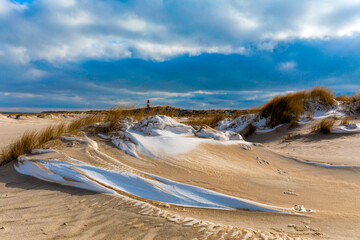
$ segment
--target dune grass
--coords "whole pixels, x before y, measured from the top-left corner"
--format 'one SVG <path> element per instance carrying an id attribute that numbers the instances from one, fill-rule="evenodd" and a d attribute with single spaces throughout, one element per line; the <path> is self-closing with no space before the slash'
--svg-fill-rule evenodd
<path id="1" fill-rule="evenodd" d="M 264 105 L 260 110 L 260 116 L 266 118 L 270 117 L 270 127 L 273 127 L 279 124 L 291 122 L 294 119 L 298 119 L 300 115 L 304 113 L 304 102 L 306 95 L 306 91 L 294 93 L 292 94 L 288 94 L 285 96 L 278 96 L 274 98 Z"/>
<path id="2" fill-rule="evenodd" d="M 33 131 L 27 131 L 18 139 L 13 142 L 8 148 L 1 150 L 0 159 L 0 165 L 5 164 L 15 159 L 19 156 L 23 154 L 28 153 L 34 148 L 39 147 L 47 142 L 56 138 L 66 133 L 76 133 L 82 126 L 87 125 L 94 123 L 100 119 L 100 116 L 90 115 L 91 116 L 82 117 L 78 119 L 72 120 L 69 124 L 61 123 L 49 126 L 43 130 L 39 131 L 31 130 Z"/>
<path id="3" fill-rule="evenodd" d="M 357 102 L 360 101 L 360 91 L 355 94 L 350 96 L 346 95 L 341 95 L 336 97 L 335 99 L 338 101 L 346 102 L 351 103 Z"/>
<path id="4" fill-rule="evenodd" d="M 337 120 L 333 117 L 329 117 L 322 119 L 322 120 L 314 125 L 312 129 L 313 132 L 318 132 L 326 134 L 329 134 L 334 125 L 336 121 Z"/>
<path id="5" fill-rule="evenodd" d="M 38 133 L 35 131 L 26 131 L 22 136 L 21 138 L 16 141 L 8 148 L 4 150 L 2 150 L 0 163 L 1 165 L 11 161 L 12 160 L 16 158 L 22 154 L 28 151 L 29 151 L 35 147 L 38 141 Z"/>
<path id="6" fill-rule="evenodd" d="M 350 117 L 346 117 L 342 119 L 340 125 L 345 125 L 350 123 Z"/>
<path id="7" fill-rule="evenodd" d="M 252 135 L 256 130 L 256 128 L 251 122 L 250 125 L 249 123 L 243 131 L 242 130 L 242 135 L 245 139 Z"/>
<path id="8" fill-rule="evenodd" d="M 187 122 L 188 125 L 197 126 L 208 126 L 213 128 L 221 121 L 223 120 L 228 116 L 224 114 L 200 114 L 202 115 L 194 116 L 193 116 L 191 120 Z"/>
<path id="9" fill-rule="evenodd" d="M 308 93 L 307 94 L 307 98 L 308 98 L 315 101 L 319 101 L 324 104 L 326 104 L 330 106 L 333 106 L 335 103 L 335 93 L 328 88 L 319 86 L 314 88 Z"/>
<path id="10" fill-rule="evenodd" d="M 341 95 L 339 97 L 338 95 L 335 99 L 338 101 L 347 102 L 353 102 L 353 98 L 351 96 L 345 95 Z"/>
<path id="11" fill-rule="evenodd" d="M 49 141 L 59 137 L 64 134 L 77 134 L 81 129 L 81 127 L 93 124 L 97 122 L 110 122 L 108 131 L 114 130 L 115 127 L 120 118 L 131 117 L 138 120 L 158 114 L 173 116 L 175 115 L 175 109 L 168 106 L 155 107 L 148 109 L 144 108 L 136 109 L 131 107 L 115 107 L 107 111 L 90 114 L 78 118 L 66 124 L 63 123 L 52 125 L 41 131 L 27 131 L 18 139 L 13 142 L 8 148 L 1 150 L 0 155 L 0 165 L 5 164 L 15 159 L 22 154 L 29 153 L 34 148 L 39 147 Z"/>
<path id="12" fill-rule="evenodd" d="M 335 104 L 335 94 L 329 88 L 323 87 L 317 87 L 309 91 L 302 91 L 285 95 L 286 96 L 277 96 L 265 104 L 260 110 L 260 116 L 266 118 L 270 117 L 269 127 L 273 127 L 277 125 L 282 123 L 286 123 L 297 122 L 300 116 L 304 114 L 306 105 L 311 101 L 316 101 L 321 103 L 325 106 L 330 107 Z"/>

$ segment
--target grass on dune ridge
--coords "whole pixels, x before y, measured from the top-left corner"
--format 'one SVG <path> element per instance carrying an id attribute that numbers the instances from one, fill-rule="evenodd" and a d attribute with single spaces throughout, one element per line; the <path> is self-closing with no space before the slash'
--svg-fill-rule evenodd
<path id="1" fill-rule="evenodd" d="M 99 122 L 110 122 L 109 128 L 112 128 L 120 118 L 127 117 L 131 117 L 138 120 L 158 114 L 161 114 L 171 116 L 175 116 L 174 109 L 167 106 L 162 107 L 155 107 L 149 110 L 144 108 L 140 109 L 136 109 L 129 107 L 114 107 L 109 111 L 94 113 L 74 120 L 68 123 L 61 123 L 52 125 L 40 131 L 27 131 L 18 139 L 13 142 L 8 148 L 1 150 L 0 157 L 0 165 L 5 164 L 15 159 L 22 154 L 29 153 L 32 149 L 40 146 L 64 134 L 72 133 L 75 134 L 79 131 L 82 126 L 90 125 Z"/>
<path id="2" fill-rule="evenodd" d="M 273 127 L 279 124 L 284 123 L 288 123 L 292 122 L 297 121 L 300 115 L 304 114 L 306 106 L 312 101 L 320 103 L 327 107 L 331 107 L 336 103 L 335 98 L 335 93 L 329 89 L 325 87 L 317 87 L 309 91 L 302 91 L 288 94 L 284 96 L 277 96 L 265 104 L 260 110 L 260 116 L 266 118 L 270 118 L 270 127 Z"/>
<path id="3" fill-rule="evenodd" d="M 119 118 L 130 117 L 136 120 L 140 120 L 150 116 L 158 115 L 166 115 L 172 117 L 188 117 L 187 124 L 201 126 L 208 125 L 206 126 L 214 127 L 222 120 L 226 118 L 235 118 L 243 114 L 258 113 L 261 117 L 270 118 L 270 127 L 283 123 L 297 121 L 300 115 L 304 114 L 306 106 L 309 102 L 314 101 L 320 102 L 324 105 L 330 107 L 334 105 L 336 100 L 356 102 L 360 102 L 360 92 L 352 96 L 340 96 L 336 98 L 334 92 L 327 88 L 323 87 L 317 87 L 309 91 L 303 91 L 275 97 L 261 107 L 247 110 L 233 110 L 230 115 L 225 110 L 196 110 L 184 112 L 184 110 L 164 105 L 157 107 L 153 106 L 149 109 L 145 108 L 136 108 L 132 106 L 125 107 L 121 106 L 114 107 L 109 110 L 88 112 L 85 117 L 81 117 L 66 124 L 62 123 L 50 126 L 41 131 L 27 131 L 18 139 L 7 148 L 1 151 L 0 160 L 0 166 L 15 159 L 22 154 L 30 152 L 33 148 L 41 146 L 50 140 L 54 139 L 64 134 L 72 133 L 76 134 L 82 126 L 89 125 L 98 122 L 109 122 L 108 133 L 116 129 Z M 334 123 L 331 119 L 323 120 L 314 131 L 329 132 Z M 251 128 L 248 132 L 250 133 L 255 130 Z"/>

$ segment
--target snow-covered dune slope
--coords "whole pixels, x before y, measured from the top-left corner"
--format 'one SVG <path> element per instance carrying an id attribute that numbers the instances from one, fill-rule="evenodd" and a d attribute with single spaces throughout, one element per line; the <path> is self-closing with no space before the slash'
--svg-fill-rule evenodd
<path id="1" fill-rule="evenodd" d="M 33 150 L 32 153 L 39 155 L 49 153 L 55 154 L 52 160 L 48 160 L 20 157 L 15 169 L 20 173 L 36 177 L 43 180 L 99 192 L 112 193 L 124 192 L 142 198 L 181 206 L 223 209 L 243 209 L 273 212 L 283 212 L 292 210 L 259 203 L 223 194 L 202 188 L 170 180 L 162 177 L 137 170 L 125 165 L 120 169 L 112 170 L 90 165 L 71 158 L 61 161 L 60 152 L 52 150 Z M 152 157 L 172 156 L 192 151 L 201 143 L 224 145 L 235 144 L 252 145 L 242 140 L 240 135 L 230 132 L 220 132 L 215 130 L 201 131 L 201 137 L 196 136 L 197 132 L 192 127 L 178 123 L 172 119 L 164 116 L 155 116 L 147 119 L 135 125 L 126 127 L 124 131 L 118 132 L 113 138 L 102 134 L 102 138 L 111 139 L 114 144 L 131 156 L 139 158 L 138 153 Z M 62 137 L 63 141 L 79 142 L 81 144 L 87 144 L 87 149 L 94 151 L 101 157 L 112 158 L 99 150 L 97 142 L 88 138 Z M 208 138 L 203 137 L 206 132 Z"/>
<path id="2" fill-rule="evenodd" d="M 266 205 L 244 199 L 234 197 L 198 187 L 180 183 L 173 181 L 154 175 L 143 173 L 139 175 L 133 172 L 121 172 L 99 168 L 83 163 L 75 163 L 56 161 L 46 161 L 35 159 L 20 158 L 17 166 L 15 167 L 17 171 L 23 174 L 33 176 L 43 180 L 69 186 L 71 186 L 98 192 L 117 194 L 123 192 L 142 198 L 182 206 L 221 209 L 245 209 L 258 211 L 277 212 L 281 212 L 290 211 L 290 209 L 284 209 Z"/>

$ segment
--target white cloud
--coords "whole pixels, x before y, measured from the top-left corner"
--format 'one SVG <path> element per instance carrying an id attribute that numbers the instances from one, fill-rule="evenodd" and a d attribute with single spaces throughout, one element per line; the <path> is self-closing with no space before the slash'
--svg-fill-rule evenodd
<path id="1" fill-rule="evenodd" d="M 326 39 L 350 36 L 360 32 L 360 6 L 357 1 L 351 0 L 337 1 L 333 0 L 275 1 L 260 0 L 256 1 L 193 1 L 189 0 L 177 1 L 134 1 L 130 3 L 112 0 L 106 1 L 84 0 L 39 0 L 32 3 L 22 4 L 7 0 L 0 0 L 0 46 L 8 46 L 6 50 L 0 48 L 0 64 L 7 58 L 15 64 L 27 64 L 32 61 L 43 60 L 51 62 L 71 62 L 92 59 L 99 59 L 103 60 L 136 57 L 161 61 L 183 54 L 198 55 L 202 53 L 247 54 L 250 50 L 249 46 L 254 45 L 260 50 L 272 51 L 279 41 L 290 41 L 296 39 Z"/>
<path id="2" fill-rule="evenodd" d="M 16 98 L 31 98 L 40 97 L 41 95 L 29 93 L 13 92 L 9 93 L 11 92 L 4 92 L 1 94 L 8 97 L 10 96 Z"/>
<path id="3" fill-rule="evenodd" d="M 14 2 L 7 0 L 0 0 L 0 16 L 3 15 L 10 13 L 13 11 L 17 11 L 19 12 L 23 11 L 27 9 L 27 5 L 26 4 L 22 4 Z"/>
<path id="4" fill-rule="evenodd" d="M 296 67 L 296 62 L 292 61 L 286 61 L 288 62 L 283 62 L 279 64 L 279 69 L 283 71 L 291 71 L 295 69 Z"/>
<path id="5" fill-rule="evenodd" d="M 25 65 L 29 63 L 31 59 L 26 48 L 22 46 L 14 46 L 6 44 L 5 43 L 2 47 L 0 44 L 0 64 L 8 65 L 11 64 L 21 65 Z"/>
<path id="6" fill-rule="evenodd" d="M 36 80 L 46 76 L 47 74 L 48 76 L 48 73 L 44 71 L 34 68 L 29 68 L 31 69 L 27 70 L 24 76 L 26 78 L 33 79 L 31 80 Z"/>

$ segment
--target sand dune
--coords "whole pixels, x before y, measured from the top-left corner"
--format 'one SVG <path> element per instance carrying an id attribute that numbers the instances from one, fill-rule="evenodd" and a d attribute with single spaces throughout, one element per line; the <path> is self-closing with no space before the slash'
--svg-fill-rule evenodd
<path id="1" fill-rule="evenodd" d="M 143 134 L 141 129 L 133 130 L 123 137 L 102 135 L 98 136 L 86 131 L 78 136 L 63 138 L 53 151 L 37 151 L 21 157 L 18 163 L 11 163 L 0 168 L 1 196 L 0 202 L 4 207 L 2 224 L 5 228 L 0 231 L 0 238 L 9 239 L 65 239 L 69 238 L 84 239 L 239 239 L 289 239 L 294 238 L 309 239 L 356 239 L 360 234 L 360 206 L 357 201 L 360 194 L 360 170 L 357 166 L 345 168 L 329 168 L 302 162 L 283 155 L 279 149 L 271 150 L 272 142 L 265 139 L 275 139 L 283 129 L 261 134 L 265 146 L 237 140 L 215 140 L 216 134 L 206 138 L 199 138 L 187 130 L 179 132 L 164 128 L 160 131 Z M 182 148 L 184 142 L 192 142 L 191 146 Z M 31 175 L 35 178 L 16 173 L 15 168 L 22 173 Z M 259 135 L 254 135 L 253 140 L 259 140 Z M 347 157 L 353 153 L 348 150 Z M 93 191 L 89 191 L 78 188 L 85 188 Z M 56 182 L 66 186 L 48 182 Z"/>

